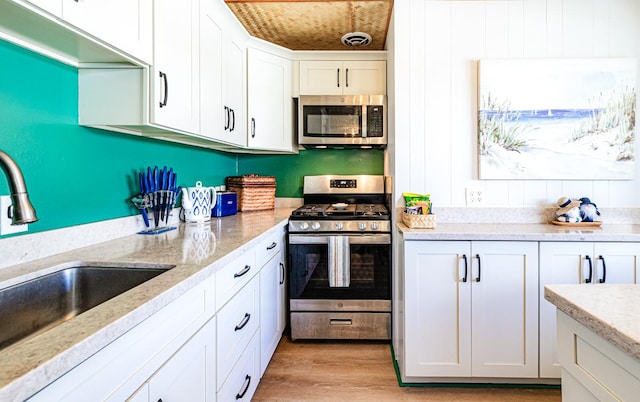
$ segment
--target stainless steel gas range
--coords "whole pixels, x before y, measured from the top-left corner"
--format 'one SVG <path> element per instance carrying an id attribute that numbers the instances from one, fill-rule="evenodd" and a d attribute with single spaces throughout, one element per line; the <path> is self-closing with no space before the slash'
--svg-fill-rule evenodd
<path id="1" fill-rule="evenodd" d="M 293 212 L 288 223 L 289 292 L 291 335 L 292 339 L 351 339 L 388 340 L 391 336 L 391 237 L 389 210 L 386 205 L 385 176 L 361 175 L 344 175 L 304 176 L 304 205 Z"/>

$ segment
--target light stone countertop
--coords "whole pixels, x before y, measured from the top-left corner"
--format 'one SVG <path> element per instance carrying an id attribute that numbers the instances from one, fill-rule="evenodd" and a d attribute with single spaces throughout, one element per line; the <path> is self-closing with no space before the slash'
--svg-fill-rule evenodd
<path id="1" fill-rule="evenodd" d="M 0 400 L 22 400 L 40 390 L 135 326 L 167 305 L 246 251 L 259 243 L 265 235 L 281 229 L 286 223 L 293 208 L 276 208 L 275 210 L 248 212 L 220 218 L 212 218 L 208 244 L 193 247 L 192 232 L 198 230 L 202 239 L 202 228 L 194 229 L 194 225 L 179 224 L 177 229 L 157 235 L 132 235 L 25 263 L 0 270 L 0 288 L 41 275 L 46 268 L 77 261 L 88 262 L 110 262 L 133 264 L 172 264 L 174 268 L 126 292 L 91 309 L 48 331 L 0 350 Z"/>
<path id="2" fill-rule="evenodd" d="M 603 241 L 640 242 L 640 224 L 609 224 L 605 223 L 598 227 L 588 226 L 583 227 L 563 226 L 539 223 L 524 224 L 492 223 L 450 223 L 438 224 L 432 229 L 415 229 L 409 228 L 402 223 L 398 223 L 397 227 L 404 240 L 466 240 L 521 241 Z"/>
<path id="3" fill-rule="evenodd" d="M 614 285 L 598 284 L 600 285 L 547 285 L 544 292 L 545 298 L 559 309 L 571 317 L 632 357 L 640 361 L 640 285 Z"/>

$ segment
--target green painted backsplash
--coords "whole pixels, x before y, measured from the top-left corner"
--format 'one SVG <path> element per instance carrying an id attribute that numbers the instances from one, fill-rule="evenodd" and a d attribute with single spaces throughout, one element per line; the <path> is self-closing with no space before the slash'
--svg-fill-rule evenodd
<path id="1" fill-rule="evenodd" d="M 138 213 L 129 201 L 130 197 L 138 192 L 137 173 L 148 166 L 171 166 L 178 174 L 178 184 L 184 186 L 193 185 L 198 179 L 207 185 L 223 184 L 225 176 L 249 173 L 277 176 L 277 197 L 301 197 L 302 176 L 313 174 L 383 174 L 383 152 L 368 150 L 327 150 L 301 151 L 299 155 L 237 155 L 79 126 L 77 122 L 78 104 L 77 69 L 0 40 L 0 114 L 2 121 L 0 132 L 0 148 L 16 161 L 24 174 L 30 197 L 40 220 L 29 225 L 29 233 L 42 231 L 133 215 Z M 0 194 L 8 194 L 7 180 L 0 177 Z"/>

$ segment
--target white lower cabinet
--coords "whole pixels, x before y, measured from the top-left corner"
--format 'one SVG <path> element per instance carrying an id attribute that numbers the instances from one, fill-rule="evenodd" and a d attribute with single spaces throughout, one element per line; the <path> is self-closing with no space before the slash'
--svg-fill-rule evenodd
<path id="1" fill-rule="evenodd" d="M 460 241 L 404 241 L 405 270 L 404 275 L 404 336 L 405 340 L 402 373 L 404 380 L 415 378 L 473 377 L 478 378 L 538 378 L 538 242 Z"/>
<path id="2" fill-rule="evenodd" d="M 215 351 L 216 324 L 215 317 L 206 324 L 179 350 L 133 395 L 127 401 L 134 402 L 177 401 L 194 401 L 213 402 L 217 399 L 215 386 L 211 379 L 215 377 Z"/>
<path id="3" fill-rule="evenodd" d="M 166 373 L 171 377 L 178 376 L 176 368 L 184 363 L 185 359 L 189 361 L 188 367 L 197 378 L 215 378 L 215 360 L 214 356 L 215 334 L 215 321 L 211 321 L 215 313 L 214 278 L 211 277 L 130 330 L 33 396 L 30 401 L 50 401 L 54 400 L 75 401 L 103 400 L 112 401 L 123 401 L 134 395 L 133 400 L 147 400 L 142 396 L 159 388 L 146 387 Z M 189 398 L 185 400 L 193 401 L 212 401 L 211 396 L 216 391 L 208 389 L 200 394 L 205 398 Z M 173 384 L 173 386 L 187 386 L 181 382 L 185 378 Z M 191 391 L 203 391 L 202 384 L 198 390 Z M 197 362 L 197 366 L 190 366 Z"/>
<path id="4" fill-rule="evenodd" d="M 261 366 L 260 375 L 264 374 L 264 372 L 282 336 L 285 325 L 285 281 L 286 275 L 284 261 L 284 251 L 278 253 L 261 269 L 260 276 L 260 309 L 261 323 L 260 327 L 261 339 Z"/>
<path id="5" fill-rule="evenodd" d="M 249 342 L 244 350 L 235 363 L 227 379 L 217 394 L 217 400 L 221 402 L 226 401 L 250 401 L 257 388 L 260 378 L 260 345 L 258 332 L 256 332 Z"/>
<path id="6" fill-rule="evenodd" d="M 561 378 L 561 369 L 558 357 L 556 337 L 556 307 L 544 299 L 544 285 L 551 284 L 584 284 L 588 286 L 603 284 L 637 284 L 640 267 L 640 247 L 637 243 L 601 242 L 540 242 L 540 251 L 540 378 Z"/>

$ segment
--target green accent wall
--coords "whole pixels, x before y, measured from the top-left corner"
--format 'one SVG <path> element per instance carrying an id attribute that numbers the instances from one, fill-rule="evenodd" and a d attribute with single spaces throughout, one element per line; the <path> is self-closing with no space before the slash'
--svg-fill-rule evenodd
<path id="1" fill-rule="evenodd" d="M 301 150 L 298 155 L 240 155 L 238 164 L 240 174 L 249 174 L 254 173 L 264 175 L 275 176 L 277 184 L 276 197 L 302 197 L 303 176 L 333 174 L 339 175 L 352 174 L 384 174 L 384 151 L 380 150 L 335 149 L 322 149 L 320 150 Z"/>
<path id="2" fill-rule="evenodd" d="M 55 229 L 138 214 L 129 199 L 139 192 L 137 174 L 148 166 L 171 167 L 178 173 L 178 185 L 191 186 L 199 179 L 206 185 L 222 185 L 226 176 L 250 173 L 277 176 L 277 197 L 301 197 L 302 176 L 314 174 L 383 174 L 384 152 L 376 150 L 315 150 L 301 151 L 299 155 L 259 155 L 233 154 L 85 127 L 78 125 L 78 88 L 77 69 L 0 40 L 0 115 L 2 122 L 0 129 L 0 148 L 16 161 L 24 174 L 30 198 L 35 207 L 40 220 L 29 225 L 29 231 L 17 235 Z M 7 181 L 2 173 L 0 177 L 0 195 L 9 194 Z"/>

